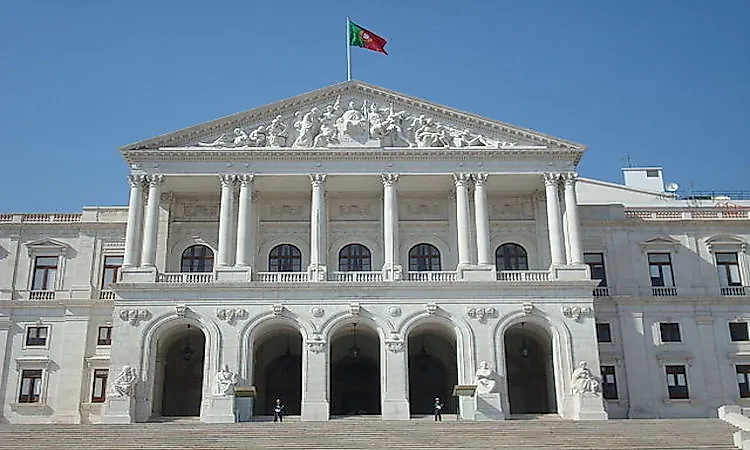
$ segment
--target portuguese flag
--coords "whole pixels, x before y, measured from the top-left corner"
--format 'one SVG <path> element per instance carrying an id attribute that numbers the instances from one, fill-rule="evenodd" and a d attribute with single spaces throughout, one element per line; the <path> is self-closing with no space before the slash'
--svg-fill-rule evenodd
<path id="1" fill-rule="evenodd" d="M 349 42 L 350 46 L 354 46 L 361 47 L 378 52 L 388 55 L 387 51 L 383 48 L 387 44 L 387 40 L 366 29 L 361 27 L 353 22 L 349 21 Z"/>

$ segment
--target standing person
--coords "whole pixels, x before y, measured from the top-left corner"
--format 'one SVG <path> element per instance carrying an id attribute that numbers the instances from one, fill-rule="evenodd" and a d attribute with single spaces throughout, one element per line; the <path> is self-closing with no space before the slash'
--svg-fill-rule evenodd
<path id="1" fill-rule="evenodd" d="M 442 414 L 441 416 L 443 405 L 439 397 L 435 397 L 434 404 L 434 420 L 437 421 L 442 421 Z"/>
<path id="2" fill-rule="evenodd" d="M 282 403 L 280 398 L 276 398 L 273 411 L 274 413 L 274 422 L 283 422 L 284 405 Z"/>

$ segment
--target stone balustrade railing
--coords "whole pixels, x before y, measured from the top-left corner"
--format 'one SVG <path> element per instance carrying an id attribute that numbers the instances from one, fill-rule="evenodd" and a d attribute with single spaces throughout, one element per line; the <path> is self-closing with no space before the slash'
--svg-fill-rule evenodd
<path id="1" fill-rule="evenodd" d="M 329 277 L 330 281 L 347 282 L 363 283 L 382 282 L 383 280 L 382 272 L 378 271 L 354 271 L 350 272 L 332 272 Z"/>
<path id="2" fill-rule="evenodd" d="M 455 271 L 419 271 L 417 272 L 407 272 L 404 277 L 406 281 L 429 282 L 452 282 L 457 280 L 457 275 Z"/>
<path id="3" fill-rule="evenodd" d="M 307 272 L 256 272 L 254 275 L 254 280 L 263 283 L 300 283 L 309 281 Z"/>
<path id="4" fill-rule="evenodd" d="M 750 207 L 732 207 L 720 208 L 716 207 L 687 209 L 677 208 L 625 208 L 625 217 L 637 218 L 642 220 L 653 221 L 688 220 L 714 220 L 719 219 L 742 220 L 750 219 Z"/>
<path id="5" fill-rule="evenodd" d="M 532 282 L 549 281 L 551 278 L 550 272 L 546 270 L 517 270 L 507 271 L 497 271 L 497 280 L 500 281 L 523 282 Z"/>
<path id="6" fill-rule="evenodd" d="M 167 283 L 190 284 L 201 284 L 214 282 L 215 274 L 212 272 L 185 272 L 183 273 L 159 273 L 157 276 L 157 282 Z"/>

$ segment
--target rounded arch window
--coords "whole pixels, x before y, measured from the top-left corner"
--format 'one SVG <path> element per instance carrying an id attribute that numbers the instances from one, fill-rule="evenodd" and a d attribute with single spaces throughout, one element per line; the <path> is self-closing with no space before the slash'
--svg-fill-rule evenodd
<path id="1" fill-rule="evenodd" d="M 213 251 L 206 245 L 199 244 L 190 246 L 183 251 L 181 259 L 181 272 L 213 272 L 214 256 Z"/>
<path id="2" fill-rule="evenodd" d="M 498 247 L 495 254 L 496 260 L 496 266 L 498 270 L 528 270 L 528 259 L 526 250 L 521 245 L 513 243 L 507 243 Z"/>
<path id="3" fill-rule="evenodd" d="M 434 246 L 426 243 L 421 243 L 412 247 L 409 251 L 408 258 L 409 256 L 409 271 L 441 271 L 440 251 Z"/>
<path id="4" fill-rule="evenodd" d="M 268 266 L 268 270 L 271 272 L 302 272 L 302 262 L 301 251 L 296 246 L 289 244 L 281 244 L 273 248 L 269 253 Z"/>
<path id="5" fill-rule="evenodd" d="M 363 245 L 359 244 L 349 244 L 342 248 L 339 253 L 339 271 L 343 272 L 356 271 L 371 271 L 371 254 L 369 249 Z"/>

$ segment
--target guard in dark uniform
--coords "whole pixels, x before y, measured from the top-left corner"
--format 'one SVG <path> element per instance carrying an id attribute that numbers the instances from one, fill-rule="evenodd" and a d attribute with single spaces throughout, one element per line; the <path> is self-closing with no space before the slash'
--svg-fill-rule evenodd
<path id="1" fill-rule="evenodd" d="M 274 415 L 274 422 L 283 422 L 284 406 L 282 403 L 280 398 L 276 398 L 273 411 Z"/>
<path id="2" fill-rule="evenodd" d="M 437 421 L 442 421 L 442 414 L 443 404 L 440 399 L 439 397 L 435 397 L 433 406 L 434 408 L 434 420 Z"/>

